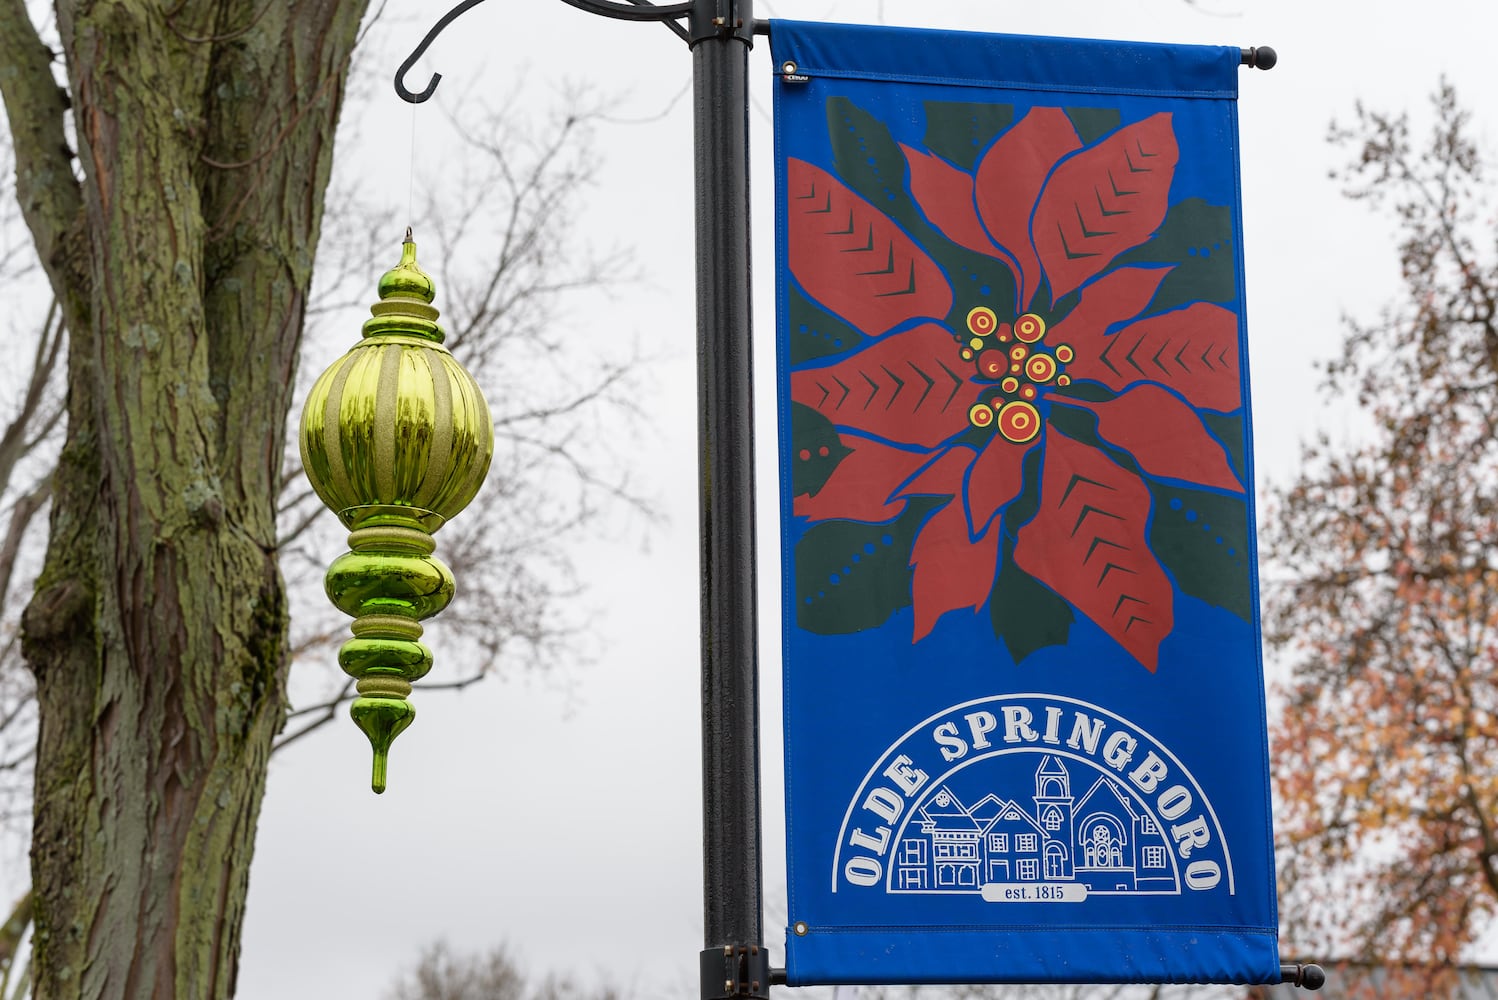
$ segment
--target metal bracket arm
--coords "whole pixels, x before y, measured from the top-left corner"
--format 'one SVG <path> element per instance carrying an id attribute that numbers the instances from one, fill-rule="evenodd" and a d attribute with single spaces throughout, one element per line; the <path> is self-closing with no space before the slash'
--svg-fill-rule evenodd
<path id="1" fill-rule="evenodd" d="M 632 0 L 628 3 L 621 3 L 614 0 L 561 0 L 569 5 L 588 12 L 617 19 L 644 22 L 660 22 L 687 41 L 687 32 L 674 20 L 691 14 L 695 22 L 697 9 L 704 5 L 704 0 L 694 0 L 658 6 L 645 0 Z M 413 92 L 405 85 L 405 78 L 414 65 L 441 32 L 459 16 L 484 0 L 462 0 L 436 23 L 398 69 L 394 79 L 394 88 L 402 99 L 413 104 L 422 103 L 431 97 L 442 75 L 434 71 L 425 89 Z"/>

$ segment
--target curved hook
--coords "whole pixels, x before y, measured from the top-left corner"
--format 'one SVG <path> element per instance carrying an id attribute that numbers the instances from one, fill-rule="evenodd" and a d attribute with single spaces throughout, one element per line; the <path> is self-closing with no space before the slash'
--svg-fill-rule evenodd
<path id="1" fill-rule="evenodd" d="M 685 40 L 689 40 L 685 31 L 678 25 L 671 23 L 673 19 L 687 15 L 695 5 L 693 0 L 658 6 L 647 0 L 628 0 L 627 4 L 613 0 L 562 0 L 567 4 L 592 13 L 619 19 L 637 21 L 656 21 L 664 23 Z M 421 103 L 430 98 L 441 78 L 441 74 L 434 72 L 426 88 L 419 92 L 412 92 L 404 83 L 405 76 L 434 40 L 454 19 L 484 0 L 464 0 L 441 18 L 397 70 L 394 82 L 395 90 L 401 98 L 409 103 Z"/>
<path id="2" fill-rule="evenodd" d="M 465 12 L 484 0 L 463 0 L 459 4 L 442 17 L 429 31 L 417 47 L 398 68 L 394 81 L 395 90 L 402 99 L 413 104 L 421 103 L 430 98 L 441 78 L 441 73 L 434 72 L 426 88 L 419 92 L 413 92 L 405 86 L 404 79 L 407 73 L 435 39 L 452 21 Z"/>

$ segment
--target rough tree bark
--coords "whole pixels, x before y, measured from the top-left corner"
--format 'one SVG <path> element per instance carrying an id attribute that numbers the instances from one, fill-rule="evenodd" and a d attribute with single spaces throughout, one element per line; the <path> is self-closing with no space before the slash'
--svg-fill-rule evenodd
<path id="1" fill-rule="evenodd" d="M 251 849 L 271 742 L 284 717 L 286 609 L 275 544 L 275 497 L 297 353 L 348 63 L 368 0 L 57 0 L 55 7 L 67 87 L 61 89 L 23 0 L 0 0 L 0 86 L 15 142 L 18 196 L 70 331 L 67 443 L 55 482 L 47 562 L 23 620 L 24 652 L 37 680 L 40 720 L 32 868 L 35 897 L 35 997 L 218 998 L 233 993 Z"/>

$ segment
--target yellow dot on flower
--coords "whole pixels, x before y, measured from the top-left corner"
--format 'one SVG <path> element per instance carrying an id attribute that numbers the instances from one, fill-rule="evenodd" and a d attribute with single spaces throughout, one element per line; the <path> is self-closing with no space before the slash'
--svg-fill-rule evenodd
<path id="1" fill-rule="evenodd" d="M 1074 357 L 1074 350 L 1068 345 L 1058 345 L 1056 352 L 1056 356 L 1058 360 L 1064 363 L 1072 361 Z"/>
<path id="2" fill-rule="evenodd" d="M 1026 375 L 1034 382 L 1042 384 L 1047 382 L 1056 375 L 1058 367 L 1054 358 L 1045 354 L 1037 354 L 1028 359 L 1025 369 Z"/>
<path id="3" fill-rule="evenodd" d="M 1022 370 L 1022 366 L 1016 362 L 1010 366 L 1010 372 L 1017 374 Z"/>
<path id="4" fill-rule="evenodd" d="M 982 336 L 990 335 L 997 329 L 998 323 L 997 316 L 993 310 L 984 306 L 979 306 L 972 309 L 967 315 L 966 320 L 968 329 L 973 333 Z"/>
<path id="5" fill-rule="evenodd" d="M 1024 443 L 1033 439 L 1039 432 L 1041 423 L 1040 416 L 1035 406 L 1028 402 L 1016 400 L 1005 404 L 998 414 L 998 428 L 1005 438 L 1015 443 Z"/>
<path id="6" fill-rule="evenodd" d="M 1021 392 L 1021 396 L 1025 399 L 1032 400 L 1036 397 L 1036 388 L 1032 385 L 1026 385 Z"/>
<path id="7" fill-rule="evenodd" d="M 961 353 L 962 360 L 971 361 L 974 356 L 973 351 L 964 348 Z"/>
<path id="8" fill-rule="evenodd" d="M 968 345 L 974 350 L 981 350 L 984 344 L 983 338 L 975 337 L 969 340 Z"/>
<path id="9" fill-rule="evenodd" d="M 1005 377 L 1001 383 L 1001 389 L 1006 393 L 1013 393 L 1017 391 L 1019 383 L 1017 379 L 1012 377 Z"/>
<path id="10" fill-rule="evenodd" d="M 1046 327 L 1041 317 L 1033 313 L 1026 313 L 1015 320 L 1014 329 L 1016 337 L 1024 343 L 1034 343 L 1043 337 Z"/>
<path id="11" fill-rule="evenodd" d="M 969 411 L 969 420 L 974 427 L 985 428 L 993 424 L 995 415 L 993 409 L 986 403 L 980 402 L 972 406 Z"/>

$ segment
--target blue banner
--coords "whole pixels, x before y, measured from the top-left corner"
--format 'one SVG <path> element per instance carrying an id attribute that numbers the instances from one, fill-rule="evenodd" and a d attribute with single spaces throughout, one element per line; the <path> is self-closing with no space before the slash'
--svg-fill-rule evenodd
<path id="1" fill-rule="evenodd" d="M 1257 585 L 1236 118 L 1238 49 L 1088 41 L 775 21 L 778 339 L 789 887 L 787 970 L 790 984 L 1021 982 L 1277 982 L 1279 968 Z"/>

